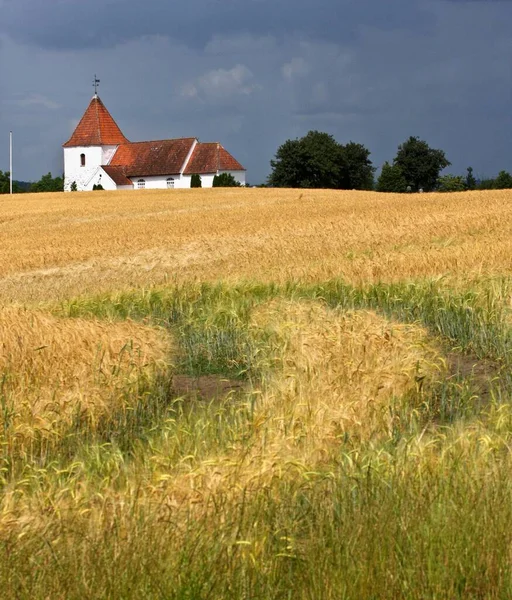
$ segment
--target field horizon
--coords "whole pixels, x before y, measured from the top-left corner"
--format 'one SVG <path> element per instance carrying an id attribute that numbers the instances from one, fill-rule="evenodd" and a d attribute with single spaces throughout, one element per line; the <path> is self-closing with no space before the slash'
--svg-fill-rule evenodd
<path id="1" fill-rule="evenodd" d="M 350 191 L 215 188 L 195 190 L 28 194 L 0 198 L 0 583 L 7 598 L 305 598 L 509 598 L 512 594 L 512 482 L 512 190 L 401 195 Z"/>

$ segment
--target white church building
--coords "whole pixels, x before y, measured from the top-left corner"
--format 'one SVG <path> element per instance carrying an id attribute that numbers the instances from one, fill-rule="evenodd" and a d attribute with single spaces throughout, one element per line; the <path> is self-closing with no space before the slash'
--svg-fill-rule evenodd
<path id="1" fill-rule="evenodd" d="M 128 141 L 96 93 L 69 140 L 64 145 L 64 190 L 90 191 L 96 185 L 101 185 L 106 190 L 182 188 L 190 188 L 192 175 L 197 174 L 201 176 L 202 187 L 212 187 L 214 176 L 224 173 L 230 173 L 240 184 L 245 185 L 245 168 L 219 143 L 200 143 L 195 137 L 154 141 L 134 142 Z"/>

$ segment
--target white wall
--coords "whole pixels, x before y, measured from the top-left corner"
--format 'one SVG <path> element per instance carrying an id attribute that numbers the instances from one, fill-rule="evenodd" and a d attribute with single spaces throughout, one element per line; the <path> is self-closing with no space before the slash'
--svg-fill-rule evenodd
<path id="1" fill-rule="evenodd" d="M 224 173 L 228 173 L 232 175 L 236 181 L 240 183 L 241 185 L 245 186 L 246 182 L 246 172 L 244 171 L 219 171 L 219 174 Z M 212 178 L 212 183 L 213 181 L 213 176 Z"/>
<path id="2" fill-rule="evenodd" d="M 167 189 L 167 177 L 174 177 L 174 189 L 190 188 L 190 176 L 173 175 L 171 176 L 162 176 L 140 177 L 130 177 L 134 185 L 134 189 L 138 189 L 138 179 L 145 179 L 145 189 Z"/>
<path id="3" fill-rule="evenodd" d="M 65 177 L 64 186 L 65 191 L 70 191 L 72 181 L 76 182 L 78 191 L 84 191 L 92 188 L 93 184 L 98 182 L 91 180 L 97 175 L 99 166 L 102 164 L 103 154 L 101 146 L 91 146 L 89 147 L 80 147 L 64 148 L 64 173 Z M 85 154 L 85 166 L 81 167 L 81 154 Z"/>
<path id="4" fill-rule="evenodd" d="M 214 172 L 209 174 L 201 174 L 201 183 L 203 188 L 211 188 L 213 185 L 213 180 L 216 174 Z M 230 173 L 241 185 L 245 185 L 245 171 L 219 171 L 218 174 L 225 173 Z M 190 182 L 191 176 L 183 176 L 187 177 L 189 182 L 188 185 L 184 185 L 183 187 L 190 187 Z"/>
<path id="5" fill-rule="evenodd" d="M 115 190 L 120 188 L 115 183 L 110 177 L 103 169 L 99 169 L 99 171 L 97 175 L 92 178 L 91 185 L 90 189 L 92 189 L 92 185 L 100 183 L 104 190 Z"/>
<path id="6" fill-rule="evenodd" d="M 109 165 L 118 147 L 117 145 L 113 145 L 109 146 L 102 146 L 102 160 L 101 164 L 104 165 Z"/>
<path id="7" fill-rule="evenodd" d="M 153 177 L 130 177 L 134 185 L 134 189 L 138 189 L 137 181 L 141 178 L 145 180 L 145 189 L 167 189 L 167 180 L 168 176 L 157 176 Z M 174 181 L 174 189 L 188 189 L 191 185 L 191 175 L 182 175 L 173 175 Z M 245 171 L 219 171 L 219 174 L 224 172 L 229 173 L 242 185 L 246 184 L 245 175 Z M 214 173 L 201 175 L 202 188 L 211 188 L 213 184 Z"/>

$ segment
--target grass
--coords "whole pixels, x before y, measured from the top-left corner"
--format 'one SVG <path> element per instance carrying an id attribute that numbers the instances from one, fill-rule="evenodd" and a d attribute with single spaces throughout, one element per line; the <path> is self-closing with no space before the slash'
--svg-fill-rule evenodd
<path id="1" fill-rule="evenodd" d="M 402 196 L 314 193 L 298 202 L 293 191 L 178 195 L 172 205 L 164 194 L 94 195 L 89 206 L 67 205 L 62 196 L 48 195 L 45 208 L 35 196 L 1 206 L 11 240 L 19 251 L 0 279 L 0 335 L 0 585 L 6 598 L 509 598 L 512 591 L 510 555 L 512 409 L 510 287 L 503 244 L 489 245 L 503 234 L 510 197 L 509 192 L 414 197 L 406 207 Z M 173 378 L 238 381 L 230 393 L 205 397 L 177 393 Z M 51 231 L 34 257 L 24 254 L 24 234 L 13 235 L 26 218 L 36 238 L 44 224 Z M 133 233 L 123 250 L 133 269 L 114 271 L 116 244 L 125 230 Z M 161 277 L 177 248 L 182 263 L 171 284 Z M 36 271 L 43 255 L 48 272 Z M 150 270 L 140 256 L 156 261 Z M 153 240 L 163 233 L 158 253 Z M 73 246 L 78 231 L 85 237 Z"/>

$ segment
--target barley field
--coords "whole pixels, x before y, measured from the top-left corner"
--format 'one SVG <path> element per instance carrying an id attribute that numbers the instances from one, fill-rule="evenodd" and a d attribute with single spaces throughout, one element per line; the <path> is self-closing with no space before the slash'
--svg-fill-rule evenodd
<path id="1" fill-rule="evenodd" d="M 195 190 L 30 194 L 0 198 L 0 593 L 5 598 L 86 599 L 394 599 L 511 598 L 512 586 L 512 191 L 403 195 L 337 191 L 215 188 Z"/>

